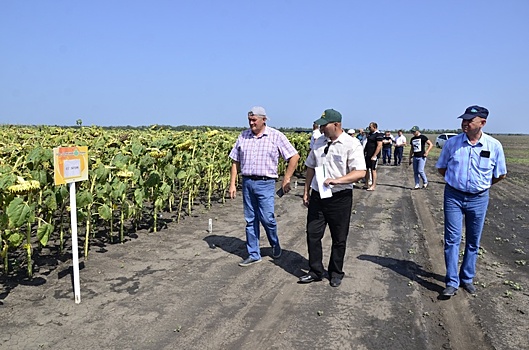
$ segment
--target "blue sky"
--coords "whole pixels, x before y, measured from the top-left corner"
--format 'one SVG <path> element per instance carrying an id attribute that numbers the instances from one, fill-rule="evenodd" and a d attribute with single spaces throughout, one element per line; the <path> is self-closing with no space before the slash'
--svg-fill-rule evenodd
<path id="1" fill-rule="evenodd" d="M 182 125 L 247 126 L 246 112 L 254 105 L 265 106 L 273 127 L 310 127 L 326 108 L 333 108 L 343 113 L 343 127 L 365 127 L 373 120 L 383 129 L 410 128 L 414 125 L 429 129 L 459 128 L 459 117 L 469 105 L 477 104 L 489 108 L 490 114 L 485 130 L 492 133 L 529 133 L 529 120 L 526 109 L 529 99 L 529 0 L 435 1 L 421 0 L 354 1 L 271 0 L 265 1 L 175 1 L 93 0 L 89 1 L 53 0 L 0 0 L 0 124 L 74 125 L 81 118 L 84 125 L 133 126 L 157 124 Z"/>

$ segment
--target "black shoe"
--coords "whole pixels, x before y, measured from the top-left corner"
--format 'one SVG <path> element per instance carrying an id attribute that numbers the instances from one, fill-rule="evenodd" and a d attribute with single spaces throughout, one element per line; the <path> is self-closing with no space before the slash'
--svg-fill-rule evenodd
<path id="1" fill-rule="evenodd" d="M 277 259 L 281 257 L 282 251 L 281 247 L 278 245 L 277 245 L 273 247 L 273 256 L 272 254 L 273 259 Z"/>
<path id="2" fill-rule="evenodd" d="M 301 283 L 305 284 L 315 282 L 321 281 L 323 279 L 319 277 L 316 277 L 310 274 L 307 274 L 300 277 L 298 282 Z"/>
<path id="3" fill-rule="evenodd" d="M 451 286 L 447 286 L 442 292 L 442 295 L 445 296 L 454 296 L 457 292 L 457 288 Z"/>
<path id="4" fill-rule="evenodd" d="M 335 287 L 339 287 L 341 285 L 342 281 L 342 279 L 338 277 L 335 277 L 331 278 L 330 282 L 330 286 Z"/>
<path id="5" fill-rule="evenodd" d="M 476 293 L 476 289 L 474 285 L 471 283 L 462 283 L 461 286 L 464 290 L 473 295 Z"/>
<path id="6" fill-rule="evenodd" d="M 246 267 L 256 263 L 258 263 L 262 261 L 262 259 L 253 259 L 249 257 L 249 258 L 246 259 L 240 262 L 238 265 L 242 267 Z"/>

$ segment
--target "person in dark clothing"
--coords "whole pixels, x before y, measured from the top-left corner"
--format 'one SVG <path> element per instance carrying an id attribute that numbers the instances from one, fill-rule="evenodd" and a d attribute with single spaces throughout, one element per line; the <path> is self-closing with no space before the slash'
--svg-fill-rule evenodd
<path id="1" fill-rule="evenodd" d="M 366 166 L 368 170 L 366 173 L 365 184 L 364 188 L 369 191 L 374 191 L 376 187 L 377 173 L 377 168 L 378 160 L 380 157 L 382 147 L 382 143 L 384 134 L 379 131 L 377 123 L 371 122 L 369 125 L 369 134 L 367 137 L 367 141 L 364 148 L 364 151 Z M 369 185 L 370 181 L 371 183 L 370 187 Z"/>
<path id="2" fill-rule="evenodd" d="M 391 163 L 391 152 L 394 141 L 394 138 L 390 131 L 385 131 L 382 143 L 382 153 L 383 165 L 390 165 Z"/>

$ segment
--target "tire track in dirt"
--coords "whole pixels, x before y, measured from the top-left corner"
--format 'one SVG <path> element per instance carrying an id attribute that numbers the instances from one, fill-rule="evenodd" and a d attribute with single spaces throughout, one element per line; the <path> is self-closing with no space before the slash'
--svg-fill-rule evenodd
<path id="1" fill-rule="evenodd" d="M 443 283 L 438 280 L 444 269 L 438 212 L 429 212 L 437 203 L 430 202 L 429 192 L 442 186 L 435 183 L 426 191 L 410 191 L 410 174 L 404 167 L 379 169 L 379 185 L 374 192 L 354 190 L 354 204 L 344 270 L 347 274 L 340 288 L 331 288 L 327 280 L 307 285 L 297 285 L 297 278 L 308 269 L 305 231 L 306 209 L 301 205 L 302 179 L 291 193 L 276 201 L 276 211 L 283 254 L 276 262 L 269 257 L 271 250 L 265 237 L 261 241 L 263 262 L 246 268 L 236 265 L 246 254 L 241 196 L 211 210 L 208 214 L 190 217 L 157 233 L 140 233 L 139 238 L 122 245 L 107 246 L 106 254 L 93 254 L 81 272 L 83 303 L 75 307 L 70 297 L 71 289 L 67 278 L 58 279 L 59 269 L 48 280 L 46 290 L 49 300 L 39 302 L 38 307 L 27 309 L 26 305 L 37 297 L 28 286 L 22 286 L 13 291 L 8 300 L 7 319 L 14 320 L 7 329 L 9 336 L 2 336 L 2 346 L 17 348 L 40 344 L 42 349 L 71 349 L 71 333 L 79 337 L 79 348 L 154 349 L 383 349 L 387 348 L 407 350 L 489 348 L 468 307 L 468 298 L 460 294 L 448 301 L 438 301 L 436 297 Z M 328 230 L 323 241 L 325 266 L 328 260 L 330 237 Z M 214 218 L 213 233 L 206 232 L 208 217 Z M 14 317 L 24 307 L 24 319 Z M 59 316 L 56 311 L 48 312 L 47 308 L 65 311 Z M 24 335 L 13 331 L 23 327 Z"/>
<path id="2" fill-rule="evenodd" d="M 289 348 L 289 343 L 281 340 L 283 334 L 288 332 L 290 319 L 288 315 L 295 315 L 291 300 L 293 295 L 301 296 L 296 280 L 302 273 L 301 268 L 305 259 L 296 251 L 305 244 L 303 228 L 298 225 L 298 216 L 290 217 L 286 211 L 281 209 L 280 201 L 277 209 L 281 243 L 284 250 L 281 258 L 274 262 L 267 254 L 271 253 L 266 238 L 262 237 L 261 244 L 263 259 L 261 263 L 245 268 L 236 266 L 240 259 L 246 256 L 244 241 L 244 224 L 241 216 L 230 222 L 222 220 L 222 227 L 214 229 L 215 234 L 205 238 L 212 252 L 224 257 L 212 263 L 202 276 L 205 286 L 199 281 L 194 281 L 184 288 L 184 294 L 195 292 L 196 300 L 186 299 L 185 306 L 200 309 L 206 308 L 207 313 L 194 315 L 192 323 L 200 328 L 187 329 L 177 344 L 183 348 L 227 349 L 248 347 L 256 349 L 265 348 L 275 348 L 280 349 Z M 168 339 L 167 344 L 159 343 L 162 348 L 171 348 L 174 344 Z M 218 276 L 218 283 L 212 286 L 211 281 L 214 275 Z M 281 233 L 288 230 L 288 236 Z M 207 301 L 214 298 L 215 302 Z"/>
<path id="3" fill-rule="evenodd" d="M 529 294 L 525 291 L 529 285 L 529 266 L 516 263 L 518 259 L 527 259 L 527 255 L 521 252 L 526 252 L 529 245 L 529 236 L 527 228 L 527 215 L 529 192 L 522 179 L 527 180 L 527 166 L 509 164 L 508 169 L 509 173 L 507 179 L 493 186 L 490 191 L 490 203 L 481 241 L 481 253 L 477 266 L 477 275 L 475 281 L 478 285 L 478 292 L 477 296 L 470 305 L 485 333 L 490 336 L 490 341 L 495 350 L 522 349 L 528 348 L 528 335 Z M 514 290 L 504 283 L 507 281 L 516 281 L 523 289 L 519 291 Z"/>
<path id="4" fill-rule="evenodd" d="M 422 234 L 424 238 L 422 241 L 427 257 L 430 261 L 429 267 L 431 272 L 444 276 L 443 223 L 436 222 L 434 211 L 443 206 L 442 201 L 444 182 L 437 174 L 429 174 L 430 182 L 427 190 L 412 191 L 412 197 L 413 205 L 420 223 L 420 227 L 424 228 Z M 464 350 L 472 348 L 479 349 L 493 349 L 470 308 L 469 301 L 470 295 L 460 289 L 457 295 L 447 300 L 438 299 L 434 304 L 442 318 L 442 323 L 447 332 L 449 348 L 455 350 Z M 437 191 L 440 196 L 440 201 L 431 198 L 432 191 Z M 410 177 L 410 181 L 412 184 L 414 178 Z"/>
<path id="5" fill-rule="evenodd" d="M 432 326 L 432 318 L 434 318 L 429 300 L 423 301 L 420 291 L 423 287 L 417 284 L 418 266 L 411 258 L 416 256 L 410 255 L 417 250 L 418 238 L 410 220 L 410 192 L 406 184 L 406 176 L 401 167 L 380 167 L 379 172 L 379 184 L 374 192 L 361 191 L 358 195 L 357 209 L 360 216 L 360 229 L 356 229 L 360 236 L 356 241 L 353 254 L 364 263 L 354 266 L 360 271 L 366 271 L 365 280 L 361 282 L 364 305 L 371 300 L 378 314 L 369 315 L 364 322 L 371 324 L 375 318 L 379 325 L 372 330 L 379 334 L 378 339 L 369 339 L 367 348 L 386 347 L 389 341 L 393 348 L 410 349 L 436 349 L 443 343 L 444 335 L 436 326 Z M 377 305 L 376 300 L 380 300 Z"/>

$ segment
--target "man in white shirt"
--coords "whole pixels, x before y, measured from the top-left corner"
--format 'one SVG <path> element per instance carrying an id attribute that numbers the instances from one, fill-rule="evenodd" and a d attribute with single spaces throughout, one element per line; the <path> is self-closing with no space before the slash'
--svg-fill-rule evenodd
<path id="1" fill-rule="evenodd" d="M 319 138 L 322 134 L 319 129 L 319 125 L 315 123 L 313 123 L 313 131 L 311 137 L 309 146 L 309 150 L 312 150 L 314 145 L 315 140 Z"/>
<path id="2" fill-rule="evenodd" d="M 341 283 L 344 276 L 343 267 L 352 206 L 353 183 L 365 176 L 366 168 L 363 152 L 363 148 L 358 140 L 347 135 L 343 130 L 341 125 L 342 117 L 340 113 L 332 109 L 326 109 L 321 118 L 314 122 L 319 125 L 324 135 L 315 142 L 314 147 L 309 154 L 305 163 L 307 170 L 303 198 L 303 204 L 308 207 L 307 222 L 306 226 L 309 262 L 309 272 L 299 278 L 299 283 L 308 283 L 321 281 L 324 276 L 324 272 L 322 248 L 322 240 L 327 224 L 330 231 L 332 243 L 331 252 L 328 267 L 328 271 L 331 287 L 338 287 Z M 331 188 L 332 193 L 330 197 L 319 191 Z"/>
<path id="3" fill-rule="evenodd" d="M 403 130 L 398 130 L 398 135 L 395 139 L 394 160 L 394 164 L 392 165 L 396 166 L 401 165 L 402 158 L 403 156 L 404 146 L 406 146 L 406 142 L 407 142 L 406 138 L 403 134 Z"/>

